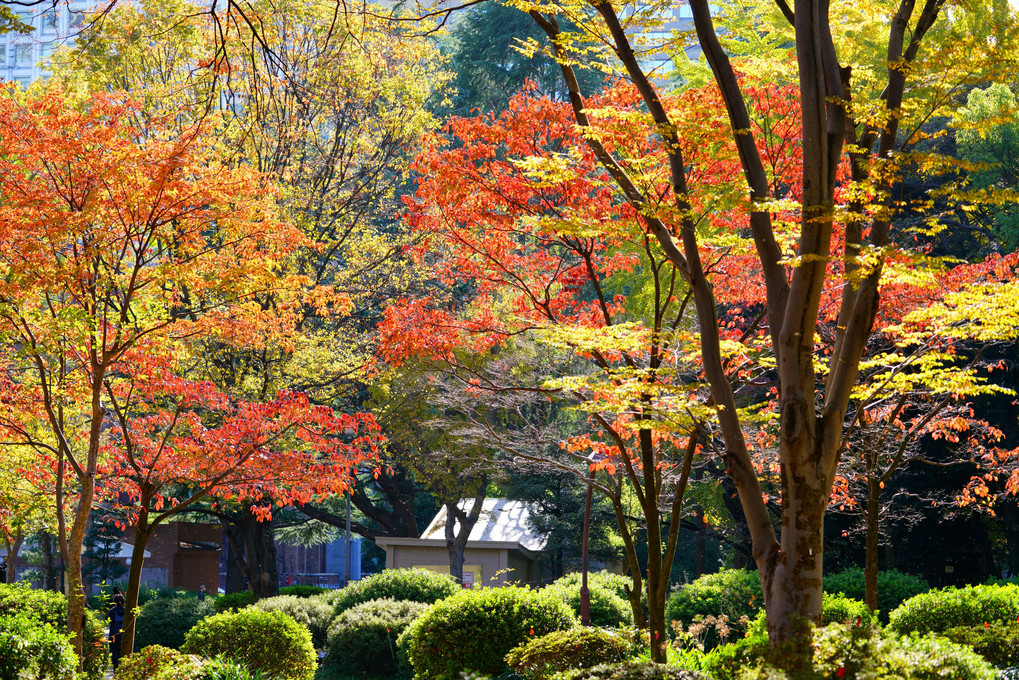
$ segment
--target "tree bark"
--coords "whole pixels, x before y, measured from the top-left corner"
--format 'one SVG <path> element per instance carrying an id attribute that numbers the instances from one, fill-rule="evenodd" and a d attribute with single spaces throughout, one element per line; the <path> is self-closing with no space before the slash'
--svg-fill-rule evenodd
<path id="1" fill-rule="evenodd" d="M 140 518 L 139 522 L 135 527 L 133 548 L 127 586 L 125 594 L 125 613 L 122 630 L 121 643 L 121 649 L 124 656 L 133 652 L 141 576 L 145 558 L 144 557 L 145 547 L 153 534 L 155 527 L 146 527 L 147 521 Z"/>
<path id="2" fill-rule="evenodd" d="M 445 503 L 447 514 L 445 526 L 445 537 L 447 550 L 449 558 L 449 573 L 459 583 L 463 584 L 463 568 L 466 548 L 470 534 L 479 519 L 485 498 L 484 491 L 474 498 L 470 510 L 460 509 L 457 503 Z M 480 486 L 483 490 L 487 485 L 487 481 Z M 459 533 L 455 530 L 459 524 Z M 474 584 L 481 586 L 485 584 Z"/>
<path id="3" fill-rule="evenodd" d="M 7 553 L 7 567 L 5 575 L 5 583 L 10 584 L 15 583 L 15 566 L 14 561 L 19 554 L 24 540 L 24 534 L 19 531 L 13 537 L 5 538 Z"/>
<path id="4" fill-rule="evenodd" d="M 877 600 L 878 590 L 878 585 L 877 581 L 879 564 L 878 559 L 880 523 L 881 481 L 871 476 L 868 480 L 867 519 L 867 527 L 865 561 L 865 603 L 871 610 L 876 612 L 878 608 Z"/>

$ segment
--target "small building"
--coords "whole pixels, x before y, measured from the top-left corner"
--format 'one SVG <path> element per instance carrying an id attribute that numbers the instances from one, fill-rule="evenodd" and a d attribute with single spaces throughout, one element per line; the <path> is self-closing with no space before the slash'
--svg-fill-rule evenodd
<path id="1" fill-rule="evenodd" d="M 278 569 L 281 585 L 313 585 L 326 588 L 338 588 L 344 586 L 344 577 L 347 572 L 345 563 L 347 555 L 344 537 L 328 543 L 310 546 L 303 546 L 278 543 L 276 547 L 277 553 Z M 361 537 L 352 537 L 350 543 L 350 581 L 356 581 L 361 579 Z"/>
<path id="2" fill-rule="evenodd" d="M 209 592 L 216 593 L 218 586 L 218 564 L 222 541 L 222 528 L 219 524 L 182 522 L 167 522 L 159 526 L 146 545 L 145 560 L 141 573 L 141 585 L 149 587 L 166 587 L 196 592 L 204 584 Z M 128 527 L 118 559 L 123 559 L 128 566 L 133 547 L 127 540 L 133 540 L 133 530 Z"/>
<path id="3" fill-rule="evenodd" d="M 546 542 L 544 537 L 534 534 L 529 526 L 530 509 L 525 502 L 505 499 L 486 499 L 478 520 L 469 535 L 465 551 L 463 571 L 465 587 L 481 586 L 498 587 L 512 584 L 541 585 L 543 575 L 542 552 Z M 447 513 L 444 507 L 438 513 L 419 538 L 378 537 L 375 543 L 386 551 L 386 568 L 421 568 L 449 574 L 449 555 L 446 547 L 445 532 Z M 461 500 L 458 507 L 465 508 L 474 501 Z"/>

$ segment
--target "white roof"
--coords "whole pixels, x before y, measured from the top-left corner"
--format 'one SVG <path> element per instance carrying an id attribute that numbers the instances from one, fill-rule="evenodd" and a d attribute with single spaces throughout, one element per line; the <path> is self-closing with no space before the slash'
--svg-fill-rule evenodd
<path id="1" fill-rule="evenodd" d="M 484 500 L 481 513 L 468 539 L 469 542 L 515 542 L 532 551 L 540 551 L 545 547 L 546 537 L 533 533 L 528 524 L 530 509 L 526 503 L 521 501 L 493 498 Z M 443 506 L 421 535 L 421 539 L 444 539 L 447 511 Z M 465 510 L 473 506 L 473 500 L 460 500 L 457 507 Z"/>

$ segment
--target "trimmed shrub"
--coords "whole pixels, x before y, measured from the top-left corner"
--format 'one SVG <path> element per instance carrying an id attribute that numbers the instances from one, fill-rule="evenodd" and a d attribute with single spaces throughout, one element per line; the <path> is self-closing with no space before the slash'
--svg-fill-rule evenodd
<path id="1" fill-rule="evenodd" d="M 848 623 L 852 625 L 870 625 L 875 622 L 875 614 L 861 601 L 855 600 L 840 594 L 834 594 L 824 593 L 823 597 L 821 626 L 825 626 L 832 623 Z"/>
<path id="2" fill-rule="evenodd" d="M 571 609 L 563 602 L 544 592 L 517 587 L 488 589 L 464 590 L 435 604 L 415 621 L 400 637 L 397 643 L 406 650 L 417 680 L 459 680 L 461 671 L 468 670 L 495 675 L 506 669 L 505 655 L 532 636 L 540 636 L 575 626 L 577 621 Z"/>
<path id="3" fill-rule="evenodd" d="M 331 592 L 324 588 L 316 586 L 299 584 L 297 585 L 287 586 L 279 588 L 279 595 L 287 595 L 305 598 Z"/>
<path id="4" fill-rule="evenodd" d="M 620 662 L 633 651 L 633 645 L 629 640 L 600 628 L 580 627 L 551 633 L 530 640 L 510 651 L 505 658 L 506 664 L 519 675 L 537 680 L 546 680 L 556 673 L 581 668 L 589 668 L 603 663 Z"/>
<path id="5" fill-rule="evenodd" d="M 949 588 L 931 591 L 910 598 L 889 614 L 889 628 L 899 633 L 917 633 L 941 632 L 953 627 L 983 627 L 985 623 L 993 625 L 997 622 L 1015 622 L 1019 616 L 1019 585 L 979 585 L 962 588 Z"/>
<path id="6" fill-rule="evenodd" d="M 77 673 L 77 658 L 66 636 L 57 631 L 52 625 L 44 623 L 22 611 L 8 616 L 0 616 L 0 680 L 23 680 L 28 677 L 34 680 L 74 680 Z"/>
<path id="7" fill-rule="evenodd" d="M 405 600 L 430 604 L 446 598 L 463 589 L 449 576 L 422 569 L 393 569 L 384 571 L 348 585 L 341 589 L 322 596 L 333 605 L 336 615 L 358 604 L 372 600 L 387 598 L 398 600 Z"/>
<path id="8" fill-rule="evenodd" d="M 709 617 L 717 618 L 723 614 L 727 618 L 727 624 L 731 631 L 730 637 L 740 637 L 745 633 L 747 624 L 740 621 L 742 617 L 752 620 L 763 607 L 764 602 L 758 573 L 737 569 L 732 569 L 702 576 L 690 583 L 682 586 L 673 593 L 666 606 L 666 620 L 677 621 L 684 629 L 696 621 Z M 713 631 L 705 631 L 703 644 L 707 650 L 719 645 L 719 636 Z"/>
<path id="9" fill-rule="evenodd" d="M 610 588 L 589 578 L 589 595 L 591 624 L 595 626 L 608 627 L 625 627 L 633 625 L 633 611 L 629 601 L 619 596 L 615 588 Z M 572 579 L 568 581 L 564 578 L 558 580 L 544 589 L 569 605 L 579 618 L 581 614 L 581 579 Z"/>
<path id="10" fill-rule="evenodd" d="M 253 606 L 264 611 L 280 611 L 290 616 L 296 621 L 307 628 L 311 634 L 313 643 L 316 649 L 324 649 L 326 645 L 328 629 L 333 618 L 333 609 L 326 603 L 318 598 L 304 597 L 293 595 L 282 595 L 260 600 Z"/>
<path id="11" fill-rule="evenodd" d="M 42 590 L 33 590 L 25 584 L 0 585 L 0 616 L 6 616 L 22 612 L 52 626 L 57 632 L 66 633 L 68 599 L 61 593 Z M 102 680 L 109 665 L 109 653 L 106 638 L 108 631 L 108 623 L 93 611 L 86 610 L 83 631 L 83 671 L 87 680 Z"/>
<path id="12" fill-rule="evenodd" d="M 153 599 L 141 607 L 136 626 L 136 645 L 140 648 L 156 645 L 172 649 L 178 649 L 183 645 L 186 633 L 202 619 L 215 613 L 215 608 L 210 600 L 200 601 L 196 598 L 179 597 Z"/>
<path id="13" fill-rule="evenodd" d="M 215 609 L 220 612 L 242 609 L 255 603 L 255 594 L 251 591 L 239 591 L 241 592 L 230 593 L 218 596 L 213 602 Z"/>
<path id="14" fill-rule="evenodd" d="M 405 655 L 396 655 L 396 641 L 400 635 L 411 623 L 431 606 L 423 603 L 384 598 L 355 605 L 338 616 L 329 628 L 328 639 L 329 650 L 327 658 L 329 663 L 348 673 L 384 676 L 392 676 L 409 665 Z"/>
<path id="15" fill-rule="evenodd" d="M 626 587 L 632 585 L 632 581 L 628 577 L 603 570 L 588 573 L 588 584 L 590 589 L 598 588 L 612 592 L 621 599 L 628 601 Z M 558 579 L 549 586 L 557 587 L 566 586 L 580 588 L 582 581 L 582 572 L 572 572 Z"/>
<path id="16" fill-rule="evenodd" d="M 1007 624 L 973 627 L 964 626 L 951 628 L 940 634 L 957 644 L 968 646 L 990 663 L 999 668 L 1006 668 L 1019 666 L 1019 623 L 1010 622 Z"/>
<path id="17" fill-rule="evenodd" d="M 204 619 L 188 632 L 181 651 L 208 657 L 220 656 L 240 662 L 253 670 L 261 671 L 264 675 L 281 680 L 312 680 L 317 666 L 317 658 L 309 631 L 283 612 L 267 612 L 252 607 L 238 611 L 221 613 Z"/>
<path id="18" fill-rule="evenodd" d="M 706 676 L 698 672 L 682 668 L 647 662 L 633 661 L 604 664 L 587 669 L 578 669 L 560 673 L 554 676 L 554 680 L 707 680 Z"/>
<path id="19" fill-rule="evenodd" d="M 246 666 L 235 661 L 221 658 L 206 660 L 202 668 L 201 675 L 194 680 L 262 680 L 266 677 L 261 672 L 249 670 Z"/>
<path id="20" fill-rule="evenodd" d="M 882 622 L 887 622 L 889 613 L 910 598 L 930 590 L 928 583 L 921 577 L 907 574 L 894 570 L 879 571 L 877 580 L 878 594 L 877 604 Z M 863 568 L 853 567 L 825 576 L 823 580 L 824 593 L 841 593 L 847 597 L 861 601 L 865 600 L 865 576 Z"/>
<path id="21" fill-rule="evenodd" d="M 862 626 L 834 624 L 813 630 L 813 666 L 810 677 L 849 680 L 873 678 L 912 680 L 992 680 L 994 673 L 993 668 L 971 650 L 938 636 L 902 636 L 867 625 Z M 761 678 L 783 678 L 784 674 L 769 665 L 766 660 L 770 653 L 766 634 L 762 636 L 756 622 L 751 628 L 751 638 L 718 648 L 708 655 L 706 669 L 718 680 Z"/>
<path id="22" fill-rule="evenodd" d="M 142 648 L 139 652 L 131 654 L 123 658 L 115 673 L 115 680 L 196 680 L 202 676 L 205 662 L 200 656 L 186 654 L 160 645 L 151 645 Z"/>

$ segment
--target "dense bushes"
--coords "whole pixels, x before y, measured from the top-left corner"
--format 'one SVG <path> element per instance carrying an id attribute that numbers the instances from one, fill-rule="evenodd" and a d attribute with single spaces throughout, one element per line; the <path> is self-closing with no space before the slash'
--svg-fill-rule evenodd
<path id="1" fill-rule="evenodd" d="M 387 598 L 365 602 L 350 608 L 338 616 L 330 627 L 328 639 L 329 648 L 328 662 L 344 672 L 386 676 L 395 674 L 401 666 L 406 666 L 406 658 L 401 664 L 396 652 L 396 640 L 407 627 L 430 606 L 424 603 L 394 600 Z"/>
<path id="2" fill-rule="evenodd" d="M 1019 615 L 1019 585 L 982 585 L 963 588 L 950 588 L 932 591 L 914 596 L 889 614 L 889 628 L 899 633 L 917 632 L 921 633 L 940 632 L 959 626 L 982 626 L 986 623 L 1015 621 Z"/>
<path id="3" fill-rule="evenodd" d="M 177 650 L 183 645 L 186 633 L 202 619 L 215 613 L 215 608 L 210 600 L 200 601 L 196 598 L 186 597 L 153 598 L 141 608 L 136 625 L 136 643 L 138 648 L 158 645 Z"/>
<path id="4" fill-rule="evenodd" d="M 74 680 L 77 668 L 77 658 L 65 635 L 61 634 L 51 625 L 44 623 L 24 612 L 0 616 L 0 680 Z"/>
<path id="5" fill-rule="evenodd" d="M 406 650 L 418 680 L 458 680 L 462 670 L 470 670 L 496 675 L 504 670 L 506 654 L 532 636 L 540 636 L 577 625 L 576 617 L 566 604 L 544 592 L 537 592 L 517 587 L 493 589 L 463 590 L 433 606 L 421 616 L 401 635 L 398 644 Z"/>
<path id="6" fill-rule="evenodd" d="M 320 649 L 325 648 L 328 629 L 333 616 L 333 608 L 325 602 L 317 598 L 292 595 L 281 595 L 276 597 L 268 598 L 259 601 L 253 606 L 264 611 L 280 611 L 290 616 L 298 623 L 309 629 L 315 648 Z"/>
<path id="7" fill-rule="evenodd" d="M 705 575 L 677 589 L 667 603 L 666 618 L 684 629 L 697 620 L 708 617 L 717 618 L 724 615 L 733 638 L 743 636 L 747 624 L 741 621 L 742 617 L 752 620 L 764 604 L 758 573 L 736 569 Z M 704 644 L 708 649 L 713 647 L 720 641 L 716 632 L 708 630 L 704 635 Z"/>
<path id="8" fill-rule="evenodd" d="M 578 669 L 554 675 L 555 680 L 706 680 L 704 676 L 694 671 L 661 664 L 633 661 L 628 662 L 604 664 L 587 669 Z"/>
<path id="9" fill-rule="evenodd" d="M 406 600 L 430 604 L 448 597 L 462 589 L 450 576 L 422 569 L 391 569 L 353 583 L 340 590 L 322 596 L 333 605 L 335 613 L 339 614 L 355 605 L 372 600 L 387 598 L 398 600 Z"/>
<path id="10" fill-rule="evenodd" d="M 899 636 L 870 625 L 831 624 L 813 632 L 813 667 L 808 675 L 819 678 L 837 678 L 844 680 L 875 678 L 910 680 L 991 680 L 994 670 L 973 651 L 938 636 Z M 747 638 L 715 649 L 705 658 L 705 669 L 718 680 L 782 677 L 782 673 L 767 665 L 766 658 L 770 652 L 766 633 L 759 621 L 755 621 Z"/>
<path id="11" fill-rule="evenodd" d="M 632 650 L 632 643 L 623 637 L 599 628 L 581 627 L 551 633 L 530 640 L 510 651 L 505 658 L 506 664 L 519 675 L 536 680 L 546 680 L 558 672 L 581 668 L 588 668 L 605 663 L 622 661 Z"/>
<path id="12" fill-rule="evenodd" d="M 906 600 L 931 589 L 923 578 L 892 570 L 878 572 L 877 583 L 878 592 L 877 605 L 883 621 L 887 622 L 889 613 Z M 823 586 L 825 593 L 841 593 L 847 597 L 861 601 L 865 601 L 865 579 L 864 570 L 858 567 L 854 567 L 824 577 Z"/>
<path id="13" fill-rule="evenodd" d="M 822 614 L 821 625 L 825 626 L 832 623 L 843 623 L 847 622 L 857 625 L 871 625 L 874 621 L 874 613 L 861 601 L 849 598 L 841 594 L 824 593 L 822 607 Z"/>
<path id="14" fill-rule="evenodd" d="M 287 586 L 279 588 L 279 595 L 289 595 L 304 598 L 308 598 L 317 595 L 330 592 L 324 588 L 316 586 L 299 584 L 297 585 Z"/>
<path id="15" fill-rule="evenodd" d="M 619 596 L 617 588 L 605 583 L 606 579 L 589 579 L 589 596 L 591 624 L 595 626 L 612 627 L 633 626 L 633 610 L 628 600 Z M 579 617 L 581 613 L 581 589 L 582 583 L 580 578 L 571 578 L 572 575 L 558 580 L 546 588 L 549 594 L 567 603 Z"/>
<path id="16" fill-rule="evenodd" d="M 6 585 L 0 584 L 0 617 L 23 612 L 50 625 L 59 632 L 66 631 L 68 605 L 66 597 L 60 593 L 42 590 L 34 590 L 23 584 Z M 109 663 L 108 647 L 104 641 L 108 626 L 101 618 L 91 611 L 86 611 L 83 632 L 83 669 L 87 680 L 99 680 L 103 678 Z"/>
<path id="17" fill-rule="evenodd" d="M 115 674 L 115 680 L 197 680 L 203 675 L 204 663 L 202 658 L 196 655 L 187 654 L 159 645 L 151 645 L 142 648 L 139 652 L 126 656 L 121 662 Z"/>
<path id="18" fill-rule="evenodd" d="M 623 600 L 627 600 L 626 587 L 633 584 L 631 579 L 625 576 L 608 572 L 609 571 L 601 570 L 588 573 L 588 583 L 590 590 L 595 588 L 610 591 Z M 582 581 L 582 572 L 573 572 L 556 580 L 550 586 L 559 587 L 573 587 L 580 588 Z"/>
<path id="19" fill-rule="evenodd" d="M 317 666 L 317 658 L 309 631 L 282 612 L 267 612 L 252 607 L 235 612 L 222 613 L 202 620 L 188 633 L 181 651 L 208 657 L 221 656 L 241 662 L 253 670 L 259 670 L 267 676 L 284 680 L 312 680 Z"/>
<path id="20" fill-rule="evenodd" d="M 996 667 L 1003 668 L 1019 666 L 1019 625 L 1015 621 L 1004 624 L 972 627 L 968 626 L 955 627 L 944 631 L 942 635 L 956 643 L 970 647 L 981 656 Z"/>
<path id="21" fill-rule="evenodd" d="M 255 603 L 255 597 L 253 591 L 241 591 L 222 595 L 215 598 L 214 603 L 215 609 L 220 612 L 241 609 Z"/>

